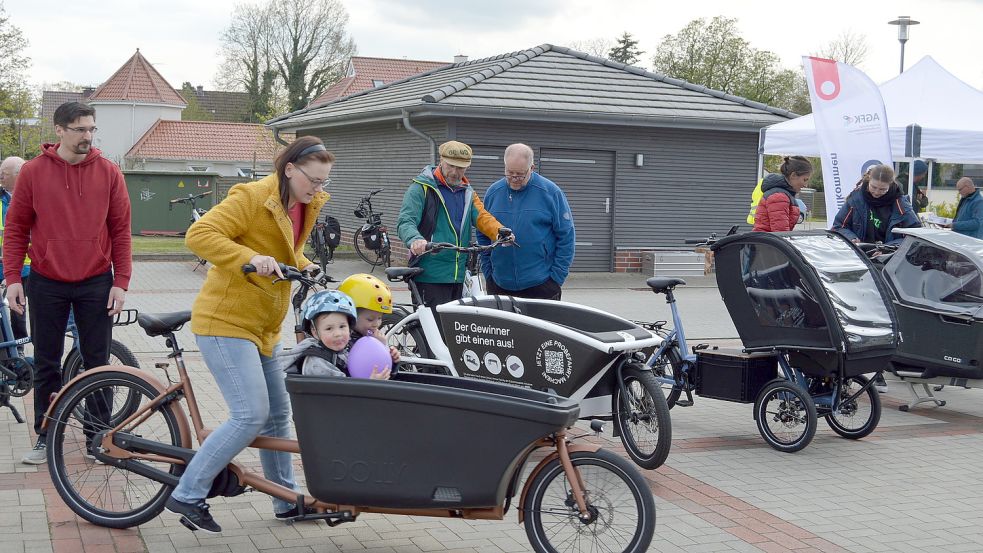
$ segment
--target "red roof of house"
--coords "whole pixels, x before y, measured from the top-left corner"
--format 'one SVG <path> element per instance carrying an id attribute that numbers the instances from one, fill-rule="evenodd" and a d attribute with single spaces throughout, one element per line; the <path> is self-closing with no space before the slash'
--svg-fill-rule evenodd
<path id="1" fill-rule="evenodd" d="M 330 86 L 319 96 L 309 104 L 312 106 L 326 103 L 345 96 L 371 89 L 377 86 L 372 82 L 377 80 L 387 84 L 448 65 L 448 62 L 440 62 L 384 58 L 352 57 L 349 68 L 349 74 L 338 82 Z"/>
<path id="2" fill-rule="evenodd" d="M 185 107 L 186 103 L 178 93 L 142 55 L 138 48 L 136 53 L 89 97 L 89 102 L 110 101 L 123 101 L 171 105 Z"/>
<path id="3" fill-rule="evenodd" d="M 253 161 L 254 153 L 257 161 L 272 162 L 279 148 L 273 137 L 272 132 L 258 124 L 237 123 L 206 121 L 190 121 L 158 120 L 126 154 L 126 158 L 226 161 Z"/>

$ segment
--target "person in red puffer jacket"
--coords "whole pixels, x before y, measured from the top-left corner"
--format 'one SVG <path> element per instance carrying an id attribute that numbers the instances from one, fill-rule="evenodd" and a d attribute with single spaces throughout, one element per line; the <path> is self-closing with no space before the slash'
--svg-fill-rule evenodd
<path id="1" fill-rule="evenodd" d="M 781 174 L 771 174 L 764 178 L 762 185 L 763 196 L 756 209 L 754 219 L 753 231 L 774 232 L 791 231 L 799 220 L 800 211 L 794 197 L 808 182 L 813 172 L 812 164 L 805 158 L 801 156 L 785 157 L 780 169 Z"/>

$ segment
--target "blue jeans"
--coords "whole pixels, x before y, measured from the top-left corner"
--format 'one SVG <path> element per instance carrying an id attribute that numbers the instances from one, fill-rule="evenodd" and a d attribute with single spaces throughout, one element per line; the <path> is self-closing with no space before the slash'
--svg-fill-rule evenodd
<path id="1" fill-rule="evenodd" d="M 215 477 L 243 450 L 259 435 L 290 438 L 290 404 L 285 385 L 285 374 L 274 358 L 262 355 L 253 343 L 245 339 L 196 335 L 196 340 L 205 362 L 215 379 L 229 409 L 229 418 L 215 429 L 205 440 L 187 467 L 172 495 L 178 501 L 190 503 L 206 498 Z M 290 489 L 298 489 L 294 480 L 291 453 L 259 450 L 265 478 Z M 295 504 L 274 498 L 273 502 L 274 512 L 281 513 L 293 508 Z"/>

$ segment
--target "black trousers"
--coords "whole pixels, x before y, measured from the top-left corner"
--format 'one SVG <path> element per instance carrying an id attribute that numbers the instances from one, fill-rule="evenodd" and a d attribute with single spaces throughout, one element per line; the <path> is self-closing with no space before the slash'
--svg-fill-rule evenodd
<path id="1" fill-rule="evenodd" d="M 463 283 L 453 283 L 449 284 L 433 283 L 416 283 L 417 287 L 420 293 L 422 301 L 426 307 L 431 307 L 461 298 L 463 294 Z"/>
<path id="2" fill-rule="evenodd" d="M 491 278 L 486 278 L 486 293 L 490 295 L 506 295 L 523 298 L 539 299 L 560 300 L 562 291 L 561 286 L 550 278 L 538 285 L 520 290 L 509 290 L 501 287 Z"/>
<path id="3" fill-rule="evenodd" d="M 60 390 L 62 383 L 61 366 L 67 321 L 70 309 L 74 310 L 75 318 L 79 333 L 79 344 L 84 367 L 95 367 L 108 364 L 112 330 L 112 319 L 108 314 L 107 304 L 114 277 L 110 271 L 79 282 L 64 282 L 50 279 L 33 270 L 27 285 L 27 298 L 31 307 L 30 312 L 31 335 L 35 354 L 35 386 L 34 390 L 35 430 L 39 437 L 43 435 L 41 425 L 50 403 L 50 395 Z M 109 396 L 97 401 L 87 401 L 87 411 L 100 419 L 107 417 Z"/>

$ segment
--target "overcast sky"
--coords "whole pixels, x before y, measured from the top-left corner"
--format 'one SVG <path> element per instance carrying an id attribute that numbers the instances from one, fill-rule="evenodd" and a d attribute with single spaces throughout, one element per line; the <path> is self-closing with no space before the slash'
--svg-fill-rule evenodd
<path id="1" fill-rule="evenodd" d="M 600 37 L 614 38 L 626 30 L 638 38 L 645 53 L 641 65 L 651 68 L 651 55 L 664 35 L 675 33 L 692 19 L 720 15 L 738 18 L 741 33 L 754 47 L 776 52 L 788 68 L 799 67 L 800 59 L 847 30 L 866 35 L 870 50 L 862 69 L 879 84 L 897 75 L 900 55 L 897 28 L 886 23 L 900 15 L 908 15 L 922 23 L 912 28 L 905 52 L 906 68 L 928 54 L 957 76 L 977 88 L 983 88 L 983 60 L 980 35 L 983 22 L 983 0 L 705 0 L 667 1 L 647 0 L 502 0 L 481 2 L 433 0 L 341 0 L 350 13 L 350 31 L 358 45 L 359 55 L 449 61 L 458 53 L 477 59 L 547 43 L 567 45 L 574 41 Z M 27 53 L 33 61 L 30 79 L 36 84 L 65 81 L 96 86 L 107 78 L 138 48 L 175 88 L 186 81 L 212 88 L 219 57 L 220 34 L 228 25 L 235 0 L 100 0 L 92 2 L 5 0 L 5 11 L 31 42 Z"/>

